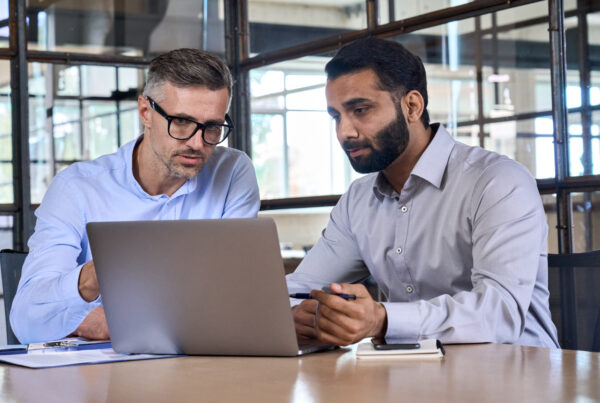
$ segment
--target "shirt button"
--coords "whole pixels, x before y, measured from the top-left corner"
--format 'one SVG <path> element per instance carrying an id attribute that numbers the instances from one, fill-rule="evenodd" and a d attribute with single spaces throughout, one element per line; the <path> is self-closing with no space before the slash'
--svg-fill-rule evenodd
<path id="1" fill-rule="evenodd" d="M 412 286 L 408 286 L 407 285 L 406 290 L 408 293 L 412 293 L 414 290 Z"/>
<path id="2" fill-rule="evenodd" d="M 409 210 L 408 209 L 406 206 L 402 206 L 401 209 L 402 212 L 405 213 Z"/>
<path id="3" fill-rule="evenodd" d="M 397 254 L 401 254 L 402 252 L 402 248 L 397 248 L 396 250 Z"/>

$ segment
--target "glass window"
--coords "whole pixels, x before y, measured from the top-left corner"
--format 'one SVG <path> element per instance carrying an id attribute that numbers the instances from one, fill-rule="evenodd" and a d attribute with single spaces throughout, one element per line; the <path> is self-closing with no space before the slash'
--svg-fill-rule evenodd
<path id="1" fill-rule="evenodd" d="M 541 196 L 546 216 L 548 228 L 547 245 L 548 253 L 558 253 L 558 236 L 557 227 L 556 194 L 546 194 Z"/>
<path id="2" fill-rule="evenodd" d="M 580 113 L 573 113 L 569 114 L 568 119 L 569 148 L 569 167 L 571 176 L 592 175 L 600 175 L 600 111 L 596 111 L 591 114 L 591 124 L 586 128 L 583 127 Z M 578 91 L 580 87 L 575 87 Z"/>
<path id="3" fill-rule="evenodd" d="M 307 57 L 255 70 L 250 72 L 251 88 L 252 136 L 253 161 L 256 170 L 262 198 L 276 198 L 308 196 L 343 193 L 353 179 L 360 176 L 352 170 L 337 140 L 333 123 L 326 110 L 324 65 L 328 58 L 316 57 Z"/>
<path id="4" fill-rule="evenodd" d="M 10 215 L 0 215 L 0 249 L 13 249 L 13 235 L 12 231 L 13 225 L 13 217 Z"/>
<path id="5" fill-rule="evenodd" d="M 93 159 L 105 154 L 115 152 L 119 146 L 137 137 L 140 133 L 140 126 L 137 111 L 137 94 L 143 86 L 144 71 L 142 69 L 90 66 L 67 66 L 36 63 L 31 63 L 30 68 L 31 75 L 30 85 L 34 90 L 30 98 L 30 114 L 31 195 L 33 203 L 39 203 L 49 184 L 56 173 L 76 161 Z"/>
<path id="6" fill-rule="evenodd" d="M 379 1 L 379 18 L 380 24 L 401 20 L 438 10 L 450 7 L 458 6 L 464 4 L 472 2 L 474 0 L 418 0 L 414 1 L 396 0 L 390 0 L 386 1 Z"/>
<path id="7" fill-rule="evenodd" d="M 13 196 L 12 145 L 12 135 L 10 85 L 10 66 L 8 61 L 1 60 L 0 63 L 0 98 L 0 204 L 9 204 L 13 203 L 14 194 Z"/>
<path id="8" fill-rule="evenodd" d="M 248 0 L 248 16 L 250 28 L 250 53 L 255 54 L 285 48 L 354 30 L 366 28 L 366 2 L 362 0 L 316 0 L 293 1 L 267 0 Z"/>
<path id="9" fill-rule="evenodd" d="M 583 252 L 595 250 L 600 250 L 600 190 L 594 192 L 574 193 L 572 195 L 573 242 L 574 252 Z"/>
<path id="10" fill-rule="evenodd" d="M 156 0 L 152 1 L 114 1 L 110 0 L 84 1 L 63 0 L 42 2 L 31 0 L 27 0 L 28 30 L 29 49 L 68 52 L 102 54 L 114 54 L 130 56 L 143 56 L 161 53 L 172 49 L 184 47 L 205 49 L 224 54 L 223 1 Z"/>
<path id="11" fill-rule="evenodd" d="M 8 22 L 9 14 L 9 7 L 8 0 L 0 0 L 0 48 L 9 48 L 9 40 L 10 36 L 9 31 L 9 20 Z"/>

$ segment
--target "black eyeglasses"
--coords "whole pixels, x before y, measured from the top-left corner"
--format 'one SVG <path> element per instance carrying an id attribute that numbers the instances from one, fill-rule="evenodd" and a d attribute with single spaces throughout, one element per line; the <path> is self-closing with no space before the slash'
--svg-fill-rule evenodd
<path id="1" fill-rule="evenodd" d="M 213 123 L 203 124 L 190 119 L 181 117 L 168 115 L 152 98 L 146 97 L 153 109 L 168 121 L 168 133 L 170 137 L 179 140 L 187 140 L 193 137 L 199 129 L 202 129 L 202 138 L 205 143 L 211 145 L 216 145 L 224 141 L 234 128 L 233 123 L 228 114 L 225 115 L 226 124 L 221 124 Z"/>

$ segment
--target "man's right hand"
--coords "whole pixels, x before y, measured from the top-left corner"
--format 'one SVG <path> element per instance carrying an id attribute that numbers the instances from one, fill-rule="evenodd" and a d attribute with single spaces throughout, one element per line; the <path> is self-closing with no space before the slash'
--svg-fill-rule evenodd
<path id="1" fill-rule="evenodd" d="M 110 338 L 107 322 L 104 310 L 102 306 L 98 306 L 88 314 L 72 334 L 72 335 L 85 338 L 91 340 L 106 340 Z"/>
<path id="2" fill-rule="evenodd" d="M 92 260 L 83 265 L 80 273 L 78 285 L 78 290 L 81 296 L 85 301 L 89 302 L 93 301 L 98 298 L 100 293 L 94 264 Z"/>
<path id="3" fill-rule="evenodd" d="M 318 301 L 311 299 L 303 300 L 299 305 L 292 307 L 292 312 L 294 320 L 297 338 L 300 339 L 314 339 L 317 337 L 315 327 L 315 317 L 318 305 Z"/>

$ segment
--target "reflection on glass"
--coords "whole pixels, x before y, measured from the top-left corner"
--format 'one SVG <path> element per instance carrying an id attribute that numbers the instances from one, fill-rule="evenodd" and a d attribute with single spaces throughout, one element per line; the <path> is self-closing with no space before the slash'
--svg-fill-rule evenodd
<path id="1" fill-rule="evenodd" d="M 289 47 L 354 30 L 366 28 L 366 4 L 364 0 L 324 0 L 307 2 L 271 0 L 248 0 L 248 16 L 250 28 L 250 52 L 255 54 Z"/>
<path id="2" fill-rule="evenodd" d="M 12 177 L 13 179 L 12 162 L 0 162 L 0 204 L 9 204 L 13 202 L 13 196 Z"/>
<path id="3" fill-rule="evenodd" d="M 219 11 L 222 7 L 223 1 L 156 0 L 150 1 L 114 1 L 110 0 L 80 1 L 65 0 L 49 1 L 27 0 L 28 29 L 27 33 L 29 49 L 79 53 L 112 54 L 131 56 L 153 55 L 177 48 L 185 47 L 203 49 L 224 53 L 224 38 L 223 15 Z M 3 35 L 0 29 L 0 42 Z M 7 4 L 5 0 L 0 4 Z"/>
<path id="4" fill-rule="evenodd" d="M 573 244 L 574 252 L 584 252 L 600 249 L 600 192 L 572 193 L 572 204 L 573 208 L 572 212 L 573 226 Z"/>

